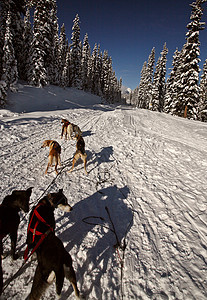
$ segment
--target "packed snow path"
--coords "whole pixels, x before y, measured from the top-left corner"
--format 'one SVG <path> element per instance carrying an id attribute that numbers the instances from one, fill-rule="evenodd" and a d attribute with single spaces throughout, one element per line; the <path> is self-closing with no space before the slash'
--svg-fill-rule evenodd
<path id="1" fill-rule="evenodd" d="M 56 233 L 72 256 L 79 288 L 90 299 L 108 300 L 121 299 L 190 299 L 203 300 L 207 298 L 207 206 L 207 124 L 183 119 L 145 110 L 138 110 L 127 107 L 115 107 L 97 105 L 92 108 L 79 108 L 41 115 L 41 113 L 20 115 L 1 118 L 1 200 L 13 190 L 34 187 L 31 199 L 33 204 L 37 202 L 43 194 L 62 188 L 74 210 L 70 213 L 56 212 Z M 31 260 L 10 283 L 10 278 L 22 266 L 23 258 L 13 261 L 8 255 L 3 261 L 4 282 L 9 284 L 4 292 L 1 299 L 27 299 L 31 286 L 37 261 Z M 79 125 L 83 132 L 88 158 L 87 170 L 89 174 L 85 176 L 82 163 L 77 163 L 73 172 L 69 174 L 75 147 L 75 141 L 60 140 L 62 116 Z M 41 144 L 46 139 L 55 139 L 62 145 L 62 163 L 61 172 L 57 177 L 53 169 L 49 170 L 48 176 L 44 175 L 47 163 L 48 149 L 42 149 Z M 25 246 L 26 232 L 28 216 L 22 215 L 18 238 L 18 250 L 22 256 Z M 116 237 L 108 227 L 113 228 L 105 208 L 108 209 L 120 242 L 126 241 L 126 250 L 119 249 L 119 253 L 115 251 Z M 61 299 L 75 299 L 71 285 L 65 280 Z M 103 217 L 105 226 L 85 224 L 82 219 L 94 216 Z M 45 294 L 44 299 L 56 299 L 54 283 Z M 7 238 L 3 246 L 7 253 L 10 248 L 10 242 Z M 90 223 L 100 223 L 100 219 L 88 218 Z M 124 256 L 124 265 L 122 269 L 120 259 Z"/>

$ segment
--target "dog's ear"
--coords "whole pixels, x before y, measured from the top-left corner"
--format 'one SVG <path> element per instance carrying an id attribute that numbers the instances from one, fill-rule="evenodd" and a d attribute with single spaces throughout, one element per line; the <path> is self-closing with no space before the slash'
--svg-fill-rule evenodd
<path id="1" fill-rule="evenodd" d="M 27 189 L 26 192 L 31 195 L 33 187 L 31 187 Z"/>
<path id="2" fill-rule="evenodd" d="M 50 192 L 47 196 L 50 201 L 52 198 L 52 194 Z"/>

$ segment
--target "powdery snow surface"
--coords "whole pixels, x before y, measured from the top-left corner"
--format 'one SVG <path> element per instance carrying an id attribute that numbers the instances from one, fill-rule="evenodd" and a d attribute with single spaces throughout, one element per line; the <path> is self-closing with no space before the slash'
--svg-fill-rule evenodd
<path id="1" fill-rule="evenodd" d="M 149 111 L 123 106 L 111 106 L 101 104 L 101 99 L 78 90 L 49 87 L 43 90 L 21 85 L 17 94 L 10 95 L 10 108 L 0 111 L 1 144 L 1 200 L 15 189 L 25 189 L 32 186 L 31 207 L 46 193 L 58 191 L 61 187 L 74 210 L 68 214 L 56 209 L 56 233 L 72 256 L 78 282 L 78 286 L 87 299 L 95 300 L 132 299 L 190 299 L 203 300 L 207 298 L 207 205 L 207 124 Z M 19 228 L 17 249 L 21 256 L 14 262 L 8 254 L 3 260 L 4 283 L 8 285 L 4 291 L 1 299 L 28 299 L 37 262 L 31 259 L 22 267 L 28 220 L 28 215 L 22 214 Z M 87 167 L 89 174 L 85 176 L 82 163 L 78 163 L 72 173 L 66 173 L 70 169 L 75 148 L 75 141 L 60 140 L 61 128 L 61 118 L 65 118 L 80 126 L 83 132 L 88 160 Z M 48 148 L 41 149 L 41 144 L 46 139 L 56 139 L 62 147 L 60 174 L 56 176 L 54 169 L 50 169 L 48 175 L 44 175 L 47 163 Z M 61 299 L 74 299 L 74 292 L 69 282 L 65 279 Z M 47 291 L 43 299 L 56 299 L 54 282 Z M 4 249 L 7 255 L 10 248 L 10 239 L 4 239 Z M 113 224 L 121 247 L 126 243 L 126 247 L 115 249 L 117 240 L 113 230 Z M 12 277 L 20 269 L 19 273 Z"/>

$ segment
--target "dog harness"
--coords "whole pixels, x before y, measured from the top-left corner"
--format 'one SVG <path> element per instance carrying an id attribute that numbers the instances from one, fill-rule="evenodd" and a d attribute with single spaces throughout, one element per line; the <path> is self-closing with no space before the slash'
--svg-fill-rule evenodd
<path id="1" fill-rule="evenodd" d="M 28 226 L 27 235 L 30 231 L 33 235 L 32 242 L 34 242 L 35 238 L 35 236 L 40 236 L 40 238 L 39 240 L 29 255 L 28 256 L 29 250 L 29 248 L 28 245 L 24 253 L 24 259 L 25 261 L 34 253 L 44 240 L 50 232 L 53 232 L 53 228 L 44 220 L 38 212 L 37 209 L 44 204 L 41 203 L 37 205 L 37 206 L 34 210 Z M 48 227 L 48 230 L 45 232 L 44 233 L 37 230 L 37 226 L 38 226 L 40 222 L 44 224 Z M 37 218 L 37 220 L 34 226 L 34 228 L 31 228 L 32 221 L 34 216 L 38 217 Z"/>

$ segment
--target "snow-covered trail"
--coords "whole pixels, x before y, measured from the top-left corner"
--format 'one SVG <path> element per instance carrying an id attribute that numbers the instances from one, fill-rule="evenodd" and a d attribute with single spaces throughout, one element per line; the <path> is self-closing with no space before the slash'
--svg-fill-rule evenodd
<path id="1" fill-rule="evenodd" d="M 207 126 L 204 124 L 153 112 L 123 107 L 107 107 L 99 105 L 93 109 L 85 108 L 74 109 L 37 117 L 29 114 L 10 119 L 6 118 L 1 123 L 1 191 L 2 199 L 14 189 L 22 189 L 33 185 L 32 202 L 35 203 L 45 191 L 49 192 L 62 188 L 74 210 L 69 215 L 56 210 L 57 229 L 56 233 L 72 256 L 78 280 L 78 286 L 91 299 L 111 300 L 116 299 L 207 299 L 207 231 L 206 227 L 207 177 L 206 173 L 207 161 Z M 83 132 L 88 158 L 88 177 L 84 173 L 82 163 L 77 165 L 72 173 L 68 174 L 75 148 L 75 142 L 60 140 L 61 125 L 60 121 L 62 116 L 79 125 Z M 30 290 L 36 265 L 36 261 L 31 261 L 9 285 L 2 295 L 2 299 L 26 299 Z M 62 171 L 57 177 L 53 171 L 44 176 L 47 161 L 48 149 L 40 148 L 44 139 L 56 139 L 62 146 Z M 126 248 L 124 252 L 119 248 L 119 255 L 115 250 L 116 238 L 112 231 L 104 227 L 84 223 L 82 219 L 93 216 L 104 217 L 106 227 L 112 227 L 105 207 L 107 206 L 121 244 L 126 238 Z M 3 261 L 4 281 L 6 282 L 22 264 L 22 258 L 14 262 L 7 256 Z M 28 215 L 20 224 L 18 249 L 22 254 L 25 247 L 25 239 Z M 70 285 L 65 281 L 61 299 L 74 299 L 74 294 Z M 55 299 L 55 289 L 53 284 L 47 292 L 44 299 Z M 120 258 L 124 253 L 124 268 L 121 269 Z M 100 223 L 99 219 L 89 218 L 89 222 Z M 5 248 L 9 249 L 9 240 L 5 241 Z"/>

